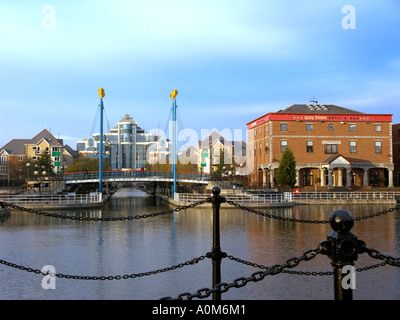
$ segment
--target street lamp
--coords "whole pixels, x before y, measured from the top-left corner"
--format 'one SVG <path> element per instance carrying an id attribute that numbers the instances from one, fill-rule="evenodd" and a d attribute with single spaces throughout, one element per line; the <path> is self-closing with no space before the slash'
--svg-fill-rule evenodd
<path id="1" fill-rule="evenodd" d="M 29 168 L 31 164 L 29 163 L 30 162 L 26 163 L 26 178 L 27 176 L 26 180 L 28 181 Z"/>
<path id="2" fill-rule="evenodd" d="M 31 165 L 28 161 L 26 164 L 26 180 L 25 187 L 26 185 L 26 190 L 28 190 L 29 173 L 29 168 Z"/>
<path id="3" fill-rule="evenodd" d="M 103 169 L 103 112 L 104 108 L 103 103 L 103 98 L 105 97 L 105 93 L 103 88 L 98 89 L 98 91 L 100 98 L 100 146 L 99 155 L 100 153 L 99 162 L 99 193 L 102 194 L 102 189 Z"/>
<path id="4" fill-rule="evenodd" d="M 177 160 L 176 149 L 177 148 L 176 141 L 177 137 L 176 134 L 176 111 L 177 107 L 176 102 L 176 97 L 178 94 L 178 92 L 175 88 L 170 95 L 170 96 L 172 100 L 172 126 L 173 124 L 172 133 L 173 137 L 172 142 L 172 164 L 173 182 L 172 195 L 172 199 L 174 199 L 174 197 L 176 190 L 176 176 L 177 178 L 176 169 L 176 164 Z"/>
<path id="5" fill-rule="evenodd" d="M 45 169 L 45 166 L 42 166 L 43 172 L 42 170 L 40 178 L 39 176 L 39 171 L 34 171 L 34 174 L 37 178 L 39 182 L 39 195 L 41 195 L 41 191 L 42 177 L 44 177 L 48 174 L 47 173 L 44 169 Z M 35 165 L 35 166 L 37 170 L 37 165 Z"/>

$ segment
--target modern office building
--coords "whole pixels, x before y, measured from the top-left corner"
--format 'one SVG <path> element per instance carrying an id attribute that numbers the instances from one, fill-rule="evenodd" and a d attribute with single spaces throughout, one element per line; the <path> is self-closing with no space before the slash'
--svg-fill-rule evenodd
<path id="1" fill-rule="evenodd" d="M 112 170 L 127 170 L 144 168 L 148 168 L 149 164 L 166 157 L 170 149 L 170 142 L 160 135 L 146 132 L 141 128 L 138 125 L 128 113 L 117 123 L 117 126 L 113 128 L 108 132 L 103 134 L 104 152 L 103 156 L 109 164 Z M 77 142 L 77 149 L 80 153 L 90 157 L 98 157 L 100 134 L 98 133 L 90 137 Z"/>
<path id="2" fill-rule="evenodd" d="M 247 123 L 248 145 L 248 150 L 250 161 L 254 161 L 254 169 L 251 175 L 251 185 L 270 187 L 276 187 L 275 174 L 284 151 L 289 148 L 293 151 L 296 161 L 297 185 L 301 187 L 318 187 L 324 189 L 361 187 L 367 189 L 376 186 L 393 186 L 393 173 L 394 169 L 392 143 L 392 114 L 367 114 L 333 105 L 297 104 L 274 113 L 269 113 Z"/>

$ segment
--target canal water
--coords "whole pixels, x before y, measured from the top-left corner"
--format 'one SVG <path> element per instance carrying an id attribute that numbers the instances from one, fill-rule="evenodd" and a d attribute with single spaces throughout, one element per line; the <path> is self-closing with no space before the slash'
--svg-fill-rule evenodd
<path id="1" fill-rule="evenodd" d="M 100 222 L 76 221 L 44 216 L 13 210 L 10 216 L 0 220 L 0 259 L 26 267 L 41 270 L 44 265 L 52 265 L 59 274 L 84 276 L 111 276 L 144 273 L 177 265 L 210 252 L 212 247 L 212 208 L 194 208 L 176 213 L 136 220 Z M 193 293 L 212 284 L 212 261 L 206 258 L 197 263 L 166 272 L 119 280 L 82 280 L 55 278 L 55 289 L 42 289 L 43 275 L 0 265 L 0 299 L 58 299 L 96 300 L 113 299 L 155 300 L 165 297 L 175 298 L 185 292 Z M 307 250 L 317 248 L 320 241 L 325 240 L 331 229 L 329 224 L 314 224 L 296 223 L 274 220 L 234 208 L 223 208 L 221 212 L 221 249 L 229 255 L 265 266 L 284 263 L 287 259 L 300 256 Z M 250 282 L 244 287 L 231 289 L 222 295 L 222 299 L 247 300 L 314 300 L 333 299 L 333 277 L 329 275 L 295 275 L 281 274 L 270 276 L 259 282 Z M 54 213 L 80 216 L 103 217 L 117 217 L 152 213 L 170 209 L 168 204 L 135 189 L 120 189 L 101 210 L 58 211 Z M 369 247 L 394 257 L 400 257 L 400 215 L 396 212 L 357 222 L 351 231 Z M 400 268 L 387 265 L 357 273 L 353 299 L 400 300 Z M 292 208 L 264 209 L 271 214 L 303 219 L 328 219 L 331 212 L 342 207 L 331 205 L 303 205 Z M 248 277 L 259 269 L 226 258 L 222 260 L 222 282 L 230 283 L 240 277 Z M 318 254 L 313 260 L 303 262 L 294 270 L 323 272 L 332 270 L 329 258 Z M 373 205 L 358 205 L 345 208 L 355 216 L 368 215 L 392 207 Z M 381 263 L 365 254 L 361 254 L 354 267 L 364 267 Z"/>

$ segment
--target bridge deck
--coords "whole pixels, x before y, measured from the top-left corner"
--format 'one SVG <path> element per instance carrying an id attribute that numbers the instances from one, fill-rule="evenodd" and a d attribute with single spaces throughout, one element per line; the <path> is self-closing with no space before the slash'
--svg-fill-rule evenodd
<path id="1" fill-rule="evenodd" d="M 162 172 L 146 171 L 130 170 L 128 171 L 104 171 L 103 174 L 102 181 L 107 182 L 169 182 L 173 182 L 173 172 Z M 64 175 L 65 182 L 66 184 L 83 183 L 94 183 L 99 182 L 99 172 L 80 172 L 78 173 L 70 173 Z M 199 184 L 207 184 L 209 177 L 208 175 L 193 173 L 176 173 L 176 181 L 181 182 Z"/>

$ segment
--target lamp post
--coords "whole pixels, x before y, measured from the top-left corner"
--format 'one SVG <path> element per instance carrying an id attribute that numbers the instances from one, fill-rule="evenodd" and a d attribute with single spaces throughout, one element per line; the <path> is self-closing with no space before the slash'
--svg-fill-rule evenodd
<path id="1" fill-rule="evenodd" d="M 39 195 L 41 195 L 41 191 L 42 177 L 44 177 L 48 174 L 47 173 L 44 169 L 45 169 L 45 166 L 42 166 L 42 170 L 44 171 L 41 172 L 41 176 L 39 176 L 39 171 L 35 170 L 34 173 L 34 174 L 37 178 L 39 182 Z M 37 169 L 37 167 L 39 166 L 35 165 L 36 169 Z"/>
<path id="2" fill-rule="evenodd" d="M 99 88 L 98 91 L 100 98 L 100 136 L 99 163 L 99 193 L 102 194 L 102 188 L 103 168 L 103 110 L 104 108 L 103 103 L 103 99 L 105 95 L 104 90 L 103 88 Z"/>
<path id="3" fill-rule="evenodd" d="M 28 184 L 29 169 L 29 168 L 31 164 L 28 162 L 26 164 L 26 180 Z"/>
<path id="4" fill-rule="evenodd" d="M 172 142 L 172 166 L 173 182 L 172 197 L 174 200 L 174 196 L 176 191 L 176 164 L 177 160 L 176 149 L 176 141 L 177 137 L 176 126 L 176 107 L 177 109 L 176 101 L 176 97 L 178 93 L 178 92 L 175 88 L 170 95 L 170 96 L 172 100 L 172 126 L 173 124 L 172 133 L 173 137 Z"/>
<path id="5" fill-rule="evenodd" d="M 26 164 L 26 185 L 25 183 L 26 187 L 26 190 L 28 190 L 29 173 L 29 168 L 31 165 L 28 161 Z"/>

